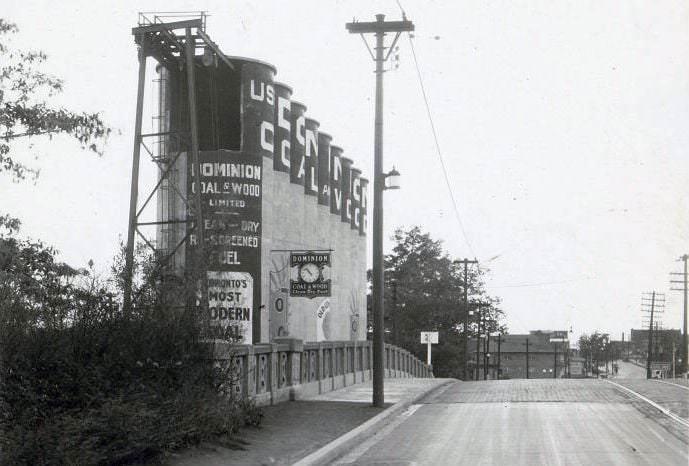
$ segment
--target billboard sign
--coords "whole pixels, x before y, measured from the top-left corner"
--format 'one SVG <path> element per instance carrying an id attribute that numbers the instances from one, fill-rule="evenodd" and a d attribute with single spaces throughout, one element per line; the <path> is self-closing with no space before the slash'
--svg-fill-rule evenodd
<path id="1" fill-rule="evenodd" d="M 187 189 L 192 196 L 200 189 L 203 215 L 203 226 L 205 243 L 203 265 L 198 265 L 198 236 L 195 231 L 190 234 L 187 250 L 187 265 L 192 269 L 205 268 L 208 282 L 208 295 L 210 330 L 210 337 L 251 344 L 254 326 L 251 320 L 255 314 L 251 308 L 259 299 L 260 288 L 261 243 L 262 162 L 260 154 L 247 155 L 234 151 L 219 150 L 199 152 L 200 177 L 197 184 L 196 167 L 190 164 Z"/>
<path id="2" fill-rule="evenodd" d="M 253 295 L 254 289 L 252 275 L 246 272 L 218 271 L 207 271 L 210 333 L 211 338 L 221 339 L 243 344 L 252 344 Z"/>
<path id="3" fill-rule="evenodd" d="M 330 252 L 299 251 L 292 251 L 290 255 L 290 266 L 291 270 L 290 289 L 290 296 L 311 298 L 331 296 L 331 256 Z"/>

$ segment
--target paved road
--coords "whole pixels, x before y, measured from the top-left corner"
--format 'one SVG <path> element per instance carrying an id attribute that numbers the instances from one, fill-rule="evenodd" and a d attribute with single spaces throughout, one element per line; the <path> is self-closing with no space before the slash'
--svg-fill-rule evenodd
<path id="1" fill-rule="evenodd" d="M 637 409 L 639 401 L 607 382 L 600 380 L 557 380 L 541 379 L 454 383 L 446 389 L 431 395 L 395 419 L 376 435 L 339 460 L 337 464 L 376 465 L 384 464 L 405 465 L 487 465 L 491 464 L 530 465 L 598 465 L 619 464 L 688 465 L 689 456 L 687 443 L 654 421 L 655 412 Z"/>
<path id="2" fill-rule="evenodd" d="M 626 362 L 619 360 L 615 362 L 617 362 L 619 368 L 618 373 L 614 378 L 635 379 L 646 379 L 646 370 L 645 368 L 630 362 Z"/>
<path id="3" fill-rule="evenodd" d="M 674 382 L 665 380 L 629 379 L 613 379 L 614 382 L 632 390 L 637 393 L 650 399 L 684 419 L 689 420 L 689 389 Z"/>

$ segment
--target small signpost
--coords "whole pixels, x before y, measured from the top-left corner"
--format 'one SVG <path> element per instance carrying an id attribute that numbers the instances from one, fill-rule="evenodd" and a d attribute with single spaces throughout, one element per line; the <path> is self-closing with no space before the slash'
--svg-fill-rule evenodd
<path id="1" fill-rule="evenodd" d="M 421 332 L 421 343 L 427 343 L 427 363 L 430 367 L 432 361 L 431 354 L 431 344 L 438 344 L 438 331 L 433 331 L 431 332 Z"/>

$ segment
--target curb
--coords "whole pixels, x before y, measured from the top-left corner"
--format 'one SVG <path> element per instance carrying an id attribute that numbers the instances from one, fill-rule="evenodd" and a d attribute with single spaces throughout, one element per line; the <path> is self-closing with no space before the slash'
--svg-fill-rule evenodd
<path id="1" fill-rule="evenodd" d="M 607 380 L 605 382 L 612 384 L 617 387 L 631 394 L 645 402 L 660 411 L 669 418 L 680 424 L 686 428 L 689 428 L 689 422 L 668 409 L 655 402 L 648 398 L 620 384 Z"/>
<path id="2" fill-rule="evenodd" d="M 407 398 L 399 401 L 372 418 L 350 431 L 337 438 L 324 446 L 293 464 L 293 466 L 309 466 L 326 464 L 338 458 L 351 449 L 365 438 L 369 438 L 372 432 L 377 430 L 383 425 L 392 417 L 405 410 L 411 405 L 431 393 L 457 381 L 454 379 L 449 379 L 441 383 L 431 387 Z"/>

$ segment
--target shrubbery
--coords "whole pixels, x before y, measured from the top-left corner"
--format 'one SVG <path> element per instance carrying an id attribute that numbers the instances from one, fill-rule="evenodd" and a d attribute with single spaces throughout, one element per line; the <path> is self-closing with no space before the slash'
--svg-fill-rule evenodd
<path id="1" fill-rule="evenodd" d="M 76 270 L 56 261 L 55 251 L 38 242 L 17 239 L 13 234 L 0 236 L 0 464 L 124 464 L 149 459 L 165 451 L 208 439 L 231 435 L 243 424 L 260 422 L 260 414 L 252 404 L 233 398 L 231 368 L 216 368 L 210 356 L 211 347 L 198 338 L 198 320 L 194 313 L 181 308 L 162 306 L 155 290 L 162 280 L 144 266 L 139 285 L 153 285 L 139 295 L 138 305 L 131 315 L 124 317 L 118 305 L 118 274 L 114 274 L 112 280 L 100 280 L 89 270 Z"/>

